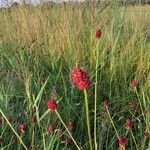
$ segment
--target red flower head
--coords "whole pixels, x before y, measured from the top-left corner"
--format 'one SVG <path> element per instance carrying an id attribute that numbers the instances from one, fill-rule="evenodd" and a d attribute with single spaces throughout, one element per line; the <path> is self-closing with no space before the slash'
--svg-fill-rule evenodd
<path id="1" fill-rule="evenodd" d="M 97 30 L 95 35 L 97 39 L 100 39 L 102 35 L 102 31 L 103 30 L 99 29 Z"/>
<path id="2" fill-rule="evenodd" d="M 13 119 L 13 116 L 10 116 L 8 119 L 9 123 L 12 123 Z"/>
<path id="3" fill-rule="evenodd" d="M 32 150 L 32 146 L 30 146 L 29 145 L 28 150 Z"/>
<path id="4" fill-rule="evenodd" d="M 145 132 L 147 133 L 144 133 L 144 137 L 146 138 L 150 138 L 150 133 L 149 132 Z"/>
<path id="5" fill-rule="evenodd" d="M 90 87 L 91 82 L 90 81 L 89 76 L 87 74 L 83 69 L 79 68 L 74 68 L 76 69 L 73 69 L 71 73 L 71 77 L 76 87 L 80 89 L 81 90 L 88 90 Z"/>
<path id="6" fill-rule="evenodd" d="M 36 116 L 32 116 L 31 121 L 34 125 L 37 121 L 37 120 Z"/>
<path id="7" fill-rule="evenodd" d="M 74 125 L 73 122 L 69 121 L 67 125 L 67 127 L 69 130 L 73 130 L 74 129 Z"/>
<path id="8" fill-rule="evenodd" d="M 138 81 L 134 79 L 134 80 L 131 81 L 131 87 L 132 89 L 136 89 L 138 86 Z"/>
<path id="9" fill-rule="evenodd" d="M 26 124 L 20 124 L 19 127 L 21 133 L 25 133 L 27 131 L 27 127 Z"/>
<path id="10" fill-rule="evenodd" d="M 144 113 L 143 111 L 143 115 L 146 117 L 148 113 L 146 110 Z"/>
<path id="11" fill-rule="evenodd" d="M 131 119 L 127 119 L 125 123 L 125 125 L 127 129 L 131 129 L 133 125 L 133 121 Z"/>
<path id="12" fill-rule="evenodd" d="M 50 99 L 49 101 L 48 99 L 47 105 L 48 109 L 52 111 L 55 111 L 58 107 L 58 105 L 55 99 Z"/>
<path id="13" fill-rule="evenodd" d="M 2 124 L 2 119 L 0 119 L 0 127 Z"/>
<path id="14" fill-rule="evenodd" d="M 124 137 L 120 137 L 119 140 L 119 145 L 122 147 L 126 147 L 128 144 L 128 142 L 126 138 Z"/>
<path id="15" fill-rule="evenodd" d="M 55 129 L 51 124 L 48 129 L 49 132 L 52 136 L 54 133 Z"/>
<path id="16" fill-rule="evenodd" d="M 2 143 L 2 138 L 0 136 L 0 146 Z"/>

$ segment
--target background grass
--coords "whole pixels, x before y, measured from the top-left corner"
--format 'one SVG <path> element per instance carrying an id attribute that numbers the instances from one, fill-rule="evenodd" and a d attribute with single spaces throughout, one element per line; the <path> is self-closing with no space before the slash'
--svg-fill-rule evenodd
<path id="1" fill-rule="evenodd" d="M 48 8 L 28 6 L 24 5 L 0 11 L 0 57 L 1 61 L 0 76 L 0 108 L 7 117 L 14 115 L 14 120 L 12 125 L 17 132 L 19 123 L 26 123 L 28 126 L 28 131 L 22 138 L 27 147 L 32 144 L 33 149 L 56 149 L 77 149 L 71 144 L 61 144 L 62 140 L 58 137 L 58 130 L 52 137 L 48 132 L 48 125 L 53 124 L 57 129 L 61 128 L 65 135 L 66 133 L 64 128 L 61 124 L 56 114 L 52 113 L 45 116 L 43 120 L 43 125 L 39 124 L 34 125 L 31 123 L 32 109 L 35 106 L 37 110 L 36 114 L 39 119 L 47 109 L 46 103 L 49 98 L 56 98 L 59 102 L 59 107 L 58 111 L 66 124 L 71 120 L 74 124 L 75 128 L 73 134 L 76 140 L 83 149 L 88 149 L 86 131 L 86 126 L 84 94 L 70 84 L 70 70 L 75 67 L 84 67 L 90 76 L 92 83 L 91 89 L 88 91 L 91 121 L 91 126 L 93 131 L 94 103 L 95 64 L 98 63 L 97 111 L 97 135 L 98 149 L 115 150 L 119 149 L 116 135 L 106 111 L 101 106 L 101 102 L 107 99 L 110 104 L 110 112 L 120 136 L 123 135 L 127 137 L 129 141 L 127 149 L 131 150 L 135 149 L 134 143 L 129 133 L 127 134 L 124 124 L 127 118 L 133 119 L 135 124 L 133 131 L 140 150 L 149 148 L 150 144 L 149 140 L 145 142 L 144 133 L 149 131 L 146 125 L 149 125 L 149 114 L 143 119 L 141 110 L 136 111 L 131 109 L 130 104 L 133 102 L 140 102 L 143 110 L 149 112 L 150 82 L 150 6 L 121 6 L 115 2 L 108 5 L 107 7 L 103 4 L 97 6 L 84 4 L 63 4 Z M 14 135 L 2 116 L 3 123 L 0 127 L 1 135 L 3 142 L 0 149 L 19 149 L 19 141 L 15 144 L 13 143 Z M 139 87 L 137 93 L 131 89 L 130 83 L 133 78 L 139 81 Z M 102 37 L 97 48 L 98 39 L 95 38 L 95 31 L 100 28 L 104 32 Z M 97 63 L 96 54 L 97 49 L 99 52 L 99 58 Z M 20 149 L 24 149 L 21 145 Z"/>

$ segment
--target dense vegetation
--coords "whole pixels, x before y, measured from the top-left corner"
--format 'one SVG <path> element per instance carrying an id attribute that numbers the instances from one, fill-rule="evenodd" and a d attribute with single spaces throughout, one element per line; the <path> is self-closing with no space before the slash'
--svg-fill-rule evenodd
<path id="1" fill-rule="evenodd" d="M 92 5 L 87 3 L 61 4 L 51 7 L 44 8 L 40 6 L 34 7 L 30 5 L 24 5 L 0 10 L 0 114 L 0 146 L 1 150 L 17 150 L 25 149 L 46 150 L 77 149 L 77 144 L 80 149 L 87 150 L 89 149 L 108 150 L 126 149 L 131 150 L 145 150 L 150 148 L 150 109 L 149 105 L 150 95 L 150 8 L 148 5 L 142 6 L 121 6 L 116 2 L 112 3 L 102 3 L 99 5 Z M 77 67 L 81 69 L 77 74 L 84 74 L 86 78 L 87 89 L 83 92 L 81 86 L 78 81 L 74 84 L 70 72 Z M 87 83 L 90 79 L 90 88 Z M 88 102 L 89 109 L 87 109 L 87 102 Z M 102 32 L 102 35 L 97 32 Z M 92 143 L 92 148 L 89 144 Z M 89 131 L 88 124 L 91 131 Z"/>

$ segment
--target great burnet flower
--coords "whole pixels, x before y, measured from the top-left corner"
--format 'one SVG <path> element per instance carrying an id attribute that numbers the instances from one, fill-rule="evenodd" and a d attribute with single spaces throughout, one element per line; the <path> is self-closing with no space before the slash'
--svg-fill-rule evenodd
<path id="1" fill-rule="evenodd" d="M 67 125 L 67 127 L 69 130 L 73 130 L 74 129 L 74 125 L 72 121 L 69 121 Z"/>
<path id="2" fill-rule="evenodd" d="M 47 105 L 48 109 L 52 111 L 53 111 L 57 110 L 58 106 L 58 105 L 55 99 L 50 99 L 49 101 L 48 99 Z"/>
<path id="3" fill-rule="evenodd" d="M 25 133 L 27 130 L 27 125 L 23 123 L 21 124 L 19 124 L 19 129 L 21 133 Z"/>
<path id="4" fill-rule="evenodd" d="M 8 119 L 9 123 L 12 123 L 13 119 L 13 116 L 10 116 Z"/>
<path id="5" fill-rule="evenodd" d="M 122 147 L 126 147 L 128 144 L 128 140 L 124 137 L 120 137 L 119 140 L 119 145 Z"/>
<path id="6" fill-rule="evenodd" d="M 32 115 L 31 121 L 34 125 L 37 121 L 37 119 L 35 115 L 33 117 Z"/>
<path id="7" fill-rule="evenodd" d="M 150 133 L 149 132 L 145 132 L 144 135 L 145 138 L 150 138 Z"/>
<path id="8" fill-rule="evenodd" d="M 108 100 L 104 100 L 102 103 L 102 107 L 104 108 L 108 108 L 109 106 L 109 104 Z"/>
<path id="9" fill-rule="evenodd" d="M 100 39 L 102 36 L 102 31 L 103 30 L 100 29 L 96 30 L 96 31 L 95 35 L 97 39 Z"/>
<path id="10" fill-rule="evenodd" d="M 51 124 L 48 128 L 49 133 L 52 135 L 54 134 L 55 129 Z"/>
<path id="11" fill-rule="evenodd" d="M 138 86 L 138 80 L 135 79 L 131 81 L 131 87 L 132 89 L 136 89 Z"/>
<path id="12" fill-rule="evenodd" d="M 87 74 L 82 68 L 74 68 L 71 72 L 71 77 L 73 81 L 73 82 L 78 89 L 83 90 L 88 90 L 90 87 L 91 82 L 88 75 Z"/>
<path id="13" fill-rule="evenodd" d="M 131 119 L 127 119 L 125 123 L 125 125 L 127 129 L 131 129 L 133 126 L 133 121 Z"/>

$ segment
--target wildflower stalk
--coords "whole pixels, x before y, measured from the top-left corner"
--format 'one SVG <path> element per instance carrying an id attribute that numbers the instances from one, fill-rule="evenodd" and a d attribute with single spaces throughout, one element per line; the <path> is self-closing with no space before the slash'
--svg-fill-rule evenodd
<path id="1" fill-rule="evenodd" d="M 10 123 L 5 115 L 1 109 L 0 108 L 0 112 L 6 121 L 8 125 L 9 125 L 11 129 L 17 137 L 18 138 L 20 142 L 23 146 L 25 149 L 26 150 L 28 150 L 24 143 L 20 137 L 14 129 Z"/>
<path id="2" fill-rule="evenodd" d="M 121 145 L 120 150 L 125 150 L 125 147 L 122 147 Z"/>
<path id="3" fill-rule="evenodd" d="M 130 130 L 131 134 L 132 137 L 135 144 L 137 150 L 139 150 L 134 136 L 132 130 Z"/>
<path id="4" fill-rule="evenodd" d="M 89 117 L 90 119 L 89 115 L 89 111 L 88 102 L 87 92 L 85 89 L 84 91 L 85 100 L 86 112 L 87 126 L 88 130 L 88 134 L 90 147 L 90 150 L 93 150 L 92 145 L 91 132 L 90 126 L 90 122 Z"/>
<path id="5" fill-rule="evenodd" d="M 97 124 L 96 126 L 97 120 L 97 91 L 98 77 L 98 64 L 99 52 L 98 48 L 99 44 L 99 40 L 97 44 L 96 55 L 96 62 L 95 71 L 96 69 L 95 76 L 95 94 L 94 107 L 95 107 L 94 114 L 94 139 L 95 149 L 97 149 L 97 129 L 96 131 Z"/>
<path id="6" fill-rule="evenodd" d="M 33 128 L 32 137 L 32 149 L 34 145 L 34 139 L 35 133 L 34 129 L 35 131 L 34 126 L 33 124 Z"/>
<path id="7" fill-rule="evenodd" d="M 56 109 L 55 112 L 63 125 L 68 133 L 70 137 L 74 143 L 78 150 L 82 150 L 80 148 L 74 139 L 72 135 L 65 124 L 58 112 Z"/>
<path id="8" fill-rule="evenodd" d="M 144 138 L 144 141 L 142 143 L 142 150 L 144 150 L 145 146 L 146 138 Z"/>
<path id="9" fill-rule="evenodd" d="M 18 148 L 18 150 L 21 150 L 21 143 L 20 141 Z M 21 133 L 20 138 L 22 141 L 22 138 L 23 134 Z"/>
<path id="10" fill-rule="evenodd" d="M 108 107 L 106 107 L 107 112 L 111 122 L 115 131 L 117 137 L 119 140 L 119 135 L 113 121 L 108 109 Z"/>

